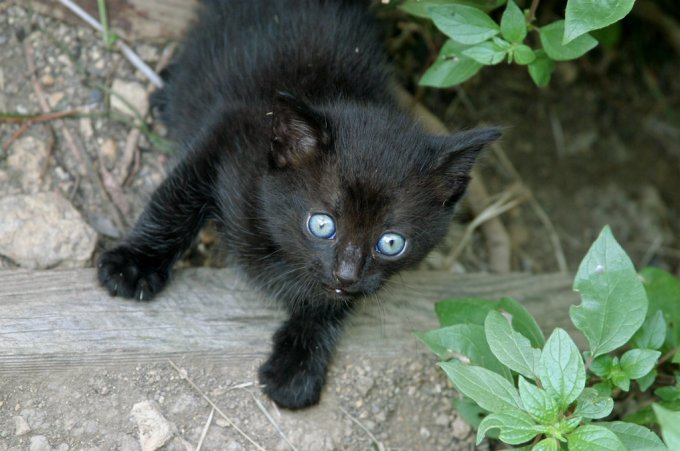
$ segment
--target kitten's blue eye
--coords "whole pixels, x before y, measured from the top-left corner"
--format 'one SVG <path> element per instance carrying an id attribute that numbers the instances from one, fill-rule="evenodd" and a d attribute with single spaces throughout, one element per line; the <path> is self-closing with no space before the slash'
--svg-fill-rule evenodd
<path id="1" fill-rule="evenodd" d="M 401 235 L 397 233 L 391 232 L 387 232 L 382 235 L 376 245 L 376 250 L 380 253 L 390 257 L 395 256 L 399 254 L 404 250 L 406 243 L 406 239 Z"/>
<path id="2" fill-rule="evenodd" d="M 336 232 L 336 228 L 335 223 L 332 217 L 326 214 L 317 213 L 311 215 L 307 224 L 309 232 L 316 237 L 323 239 L 334 239 Z"/>

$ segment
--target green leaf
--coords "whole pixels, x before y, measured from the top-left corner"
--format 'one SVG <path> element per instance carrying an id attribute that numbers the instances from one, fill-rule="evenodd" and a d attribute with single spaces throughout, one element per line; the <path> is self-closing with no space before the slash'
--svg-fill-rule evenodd
<path id="1" fill-rule="evenodd" d="M 660 438 L 653 432 L 647 428 L 636 424 L 620 421 L 612 422 L 598 422 L 597 424 L 608 429 L 616 434 L 616 435 L 628 450 L 633 450 L 658 451 L 667 450 Z"/>
<path id="2" fill-rule="evenodd" d="M 484 327 L 485 337 L 491 351 L 500 362 L 512 370 L 531 379 L 536 379 L 536 368 L 540 359 L 540 351 L 531 347 L 530 341 L 521 334 L 513 330 L 508 320 L 500 313 L 496 311 L 490 311 L 487 316 Z"/>
<path id="3" fill-rule="evenodd" d="M 655 366 L 657 361 L 661 354 L 659 351 L 644 349 L 631 349 L 623 354 L 620 360 L 620 365 L 622 369 L 630 379 L 638 379 L 649 373 Z"/>
<path id="4" fill-rule="evenodd" d="M 546 438 L 538 442 L 533 448 L 532 446 L 531 451 L 559 451 L 560 447 L 559 442 L 554 438 Z"/>
<path id="5" fill-rule="evenodd" d="M 430 17 L 428 10 L 431 6 L 454 4 L 460 4 L 475 7 L 488 12 L 501 6 L 505 3 L 506 0 L 408 0 L 399 5 L 399 9 L 403 11 L 416 16 L 426 18 Z"/>
<path id="6" fill-rule="evenodd" d="M 439 321 L 442 326 L 447 326 L 457 324 L 474 324 L 483 326 L 488 312 L 496 308 L 499 302 L 495 301 L 473 298 L 460 298 L 441 301 L 435 304 L 435 311 Z"/>
<path id="7" fill-rule="evenodd" d="M 539 34 L 542 46 L 548 56 L 552 59 L 558 61 L 563 61 L 575 59 L 581 56 L 593 48 L 597 45 L 597 41 L 588 34 L 582 35 L 566 44 L 561 43 L 564 32 L 564 21 L 557 21 L 539 29 Z"/>
<path id="8" fill-rule="evenodd" d="M 633 337 L 631 343 L 634 347 L 650 349 L 660 349 L 664 343 L 666 335 L 666 324 L 662 310 L 657 310 L 655 314 L 648 317 Z"/>
<path id="9" fill-rule="evenodd" d="M 527 34 L 527 26 L 525 16 L 513 0 L 508 0 L 505 10 L 501 18 L 500 29 L 502 36 L 507 40 L 514 43 L 521 43 L 525 38 Z"/>
<path id="10" fill-rule="evenodd" d="M 555 65 L 554 61 L 548 57 L 544 50 L 538 50 L 534 52 L 535 58 L 533 62 L 529 63 L 528 70 L 531 77 L 535 84 L 539 87 L 547 86 L 551 78 L 552 72 L 554 71 Z"/>
<path id="11" fill-rule="evenodd" d="M 584 334 L 588 341 L 592 355 L 596 357 L 614 350 L 626 343 L 643 323 L 647 309 L 647 296 L 629 258 L 614 238 L 609 227 L 606 226 L 591 247 L 581 264 L 575 278 L 574 289 L 581 294 L 582 304 L 570 307 L 570 316 L 576 328 Z"/>
<path id="12" fill-rule="evenodd" d="M 418 17 L 426 18 L 430 17 L 428 10 L 433 6 L 450 4 L 455 1 L 449 0 L 407 0 L 398 6 L 399 9 L 405 12 Z"/>
<path id="13" fill-rule="evenodd" d="M 440 362 L 440 367 L 444 370 L 457 390 L 477 403 L 480 407 L 491 412 L 497 412 L 506 409 L 522 409 L 522 405 L 517 391 L 513 385 L 501 376 L 496 373 L 481 367 L 464 365 L 460 361 Z"/>
<path id="14" fill-rule="evenodd" d="M 446 326 L 457 324 L 475 324 L 483 326 L 488 312 L 492 310 L 499 310 L 510 316 L 513 329 L 528 338 L 534 347 L 542 348 L 545 342 L 543 334 L 535 319 L 522 304 L 511 298 L 503 298 L 499 301 L 486 300 L 473 298 L 448 299 L 435 304 L 435 310 L 441 325 Z M 455 47 L 450 47 L 454 51 L 461 51 L 467 47 L 449 40 L 445 46 L 449 48 L 449 43 L 453 43 Z"/>
<path id="15" fill-rule="evenodd" d="M 427 332 L 414 334 L 431 350 L 442 360 L 448 360 L 454 357 L 485 368 L 500 374 L 507 379 L 511 380 L 511 373 L 502 363 L 498 361 L 487 344 L 483 326 L 459 324 Z"/>
<path id="16" fill-rule="evenodd" d="M 500 30 L 499 26 L 484 12 L 476 8 L 468 6 L 455 5 L 449 5 L 435 6 L 428 9 L 428 11 L 437 28 L 450 38 L 460 43 L 473 45 L 483 42 L 498 34 Z"/>
<path id="17" fill-rule="evenodd" d="M 615 386 L 624 391 L 629 391 L 630 385 L 630 378 L 627 373 L 617 365 L 612 367 L 612 370 L 609 375 L 609 379 Z"/>
<path id="18" fill-rule="evenodd" d="M 520 375 L 518 381 L 520 398 L 527 412 L 539 423 L 545 425 L 551 425 L 556 421 L 559 413 L 559 407 L 553 398 L 544 390 L 528 382 Z"/>
<path id="19" fill-rule="evenodd" d="M 627 451 L 624 445 L 615 433 L 604 427 L 595 425 L 584 425 L 575 430 L 567 436 L 567 440 L 570 451 L 591 451 L 595 450 L 602 451 Z"/>
<path id="20" fill-rule="evenodd" d="M 654 394 L 660 398 L 664 401 L 680 401 L 680 388 L 677 384 L 676 386 L 667 386 L 661 387 L 654 391 Z"/>
<path id="21" fill-rule="evenodd" d="M 641 378 L 638 378 L 637 381 L 640 391 L 644 392 L 648 390 L 654 383 L 656 379 L 657 375 L 657 371 L 654 369 Z"/>
<path id="22" fill-rule="evenodd" d="M 602 378 L 606 378 L 610 374 L 612 367 L 613 361 L 611 355 L 605 354 L 594 359 L 591 363 L 590 367 L 590 371 L 596 375 Z"/>
<path id="23" fill-rule="evenodd" d="M 657 425 L 658 422 L 651 405 L 649 405 L 642 408 L 637 411 L 627 415 L 623 419 L 624 421 L 642 425 L 651 426 Z M 671 411 L 680 411 L 680 399 L 675 401 L 662 401 L 657 404 Z"/>
<path id="24" fill-rule="evenodd" d="M 512 48 L 512 53 L 514 58 L 517 63 L 523 65 L 527 65 L 533 62 L 536 58 L 534 51 L 529 47 L 523 44 L 519 44 Z"/>
<path id="25" fill-rule="evenodd" d="M 507 444 L 516 445 L 527 442 L 535 437 L 538 433 L 542 432 L 542 428 L 538 427 L 530 416 L 526 412 L 515 409 L 509 409 L 499 413 L 493 413 L 483 419 L 477 432 L 477 445 L 480 444 L 489 429 L 500 429 L 499 439 Z"/>
<path id="26" fill-rule="evenodd" d="M 547 341 L 541 355 L 541 363 L 537 369 L 538 376 L 544 388 L 549 394 L 557 399 L 561 409 L 566 409 L 581 393 L 585 386 L 585 370 L 582 358 L 574 342 L 563 329 L 556 328 Z"/>
<path id="27" fill-rule="evenodd" d="M 502 298 L 498 304 L 497 309 L 511 315 L 511 324 L 514 330 L 522 334 L 529 339 L 533 347 L 542 348 L 546 342 L 542 331 L 534 318 L 521 303 L 511 298 Z"/>
<path id="28" fill-rule="evenodd" d="M 434 64 L 424 73 L 419 82 L 420 85 L 442 88 L 447 88 L 462 83 L 472 77 L 481 69 L 482 65 L 471 59 L 462 55 L 462 50 L 467 47 L 449 39 L 442 48 L 438 57 Z"/>
<path id="29" fill-rule="evenodd" d="M 657 419 L 660 425 L 663 438 L 665 443 L 670 450 L 680 450 L 680 412 L 668 410 L 665 408 L 657 404 L 653 404 L 652 406 Z"/>
<path id="30" fill-rule="evenodd" d="M 489 412 L 483 409 L 473 400 L 464 396 L 462 399 L 453 399 L 452 403 L 454 408 L 461 417 L 474 429 L 478 429 L 482 420 Z"/>
<path id="31" fill-rule="evenodd" d="M 563 39 L 563 43 L 567 44 L 587 32 L 605 27 L 621 20 L 630 12 L 636 0 L 568 0 L 565 13 L 565 30 Z"/>
<path id="32" fill-rule="evenodd" d="M 612 387 L 610 382 L 608 381 L 602 381 L 592 385 L 591 389 L 592 388 L 595 389 L 600 395 L 604 396 L 611 397 L 612 393 Z"/>
<path id="33" fill-rule="evenodd" d="M 463 51 L 463 55 L 468 57 L 484 65 L 494 65 L 500 63 L 505 57 L 508 50 L 502 47 L 493 41 L 487 41 L 471 47 Z"/>
<path id="34" fill-rule="evenodd" d="M 595 389 L 588 387 L 581 394 L 577 400 L 576 408 L 573 415 L 575 415 L 590 419 L 600 419 L 609 415 L 613 408 L 614 403 L 611 397 L 602 395 Z"/>
<path id="35" fill-rule="evenodd" d="M 579 416 L 573 416 L 561 421 L 558 425 L 558 430 L 565 434 L 571 432 L 578 427 L 581 422 L 582 422 L 583 418 Z"/>
<path id="36" fill-rule="evenodd" d="M 649 301 L 649 311 L 661 310 L 667 323 L 668 328 L 665 340 L 665 347 L 668 351 L 680 343 L 680 280 L 668 273 L 657 268 L 648 267 L 642 270 L 640 274 L 643 278 L 643 282 Z"/>

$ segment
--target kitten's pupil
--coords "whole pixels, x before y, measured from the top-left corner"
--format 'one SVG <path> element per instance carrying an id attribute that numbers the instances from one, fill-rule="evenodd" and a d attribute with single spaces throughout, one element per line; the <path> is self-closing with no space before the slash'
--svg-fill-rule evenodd
<path id="1" fill-rule="evenodd" d="M 315 237 L 323 239 L 332 239 L 335 237 L 336 229 L 334 219 L 327 214 L 319 213 L 310 215 L 307 225 L 309 232 Z"/>
<path id="2" fill-rule="evenodd" d="M 376 245 L 376 249 L 379 253 L 390 257 L 399 255 L 405 249 L 406 243 L 406 239 L 401 235 L 397 233 L 393 232 L 388 232 L 383 234 Z"/>

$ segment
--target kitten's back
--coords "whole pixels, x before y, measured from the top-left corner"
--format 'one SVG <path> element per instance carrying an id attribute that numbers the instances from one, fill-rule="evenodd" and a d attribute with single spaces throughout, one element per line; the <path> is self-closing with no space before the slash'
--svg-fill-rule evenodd
<path id="1" fill-rule="evenodd" d="M 165 89 L 165 118 L 180 139 L 205 122 L 205 116 L 211 112 L 240 105 L 268 109 L 275 92 L 283 90 L 312 103 L 327 103 L 339 98 L 382 104 L 389 99 L 387 88 L 389 74 L 374 23 L 367 11 L 367 2 L 340 0 L 206 0 L 203 5 L 198 24 L 187 38 L 180 55 L 170 73 L 169 83 Z"/>

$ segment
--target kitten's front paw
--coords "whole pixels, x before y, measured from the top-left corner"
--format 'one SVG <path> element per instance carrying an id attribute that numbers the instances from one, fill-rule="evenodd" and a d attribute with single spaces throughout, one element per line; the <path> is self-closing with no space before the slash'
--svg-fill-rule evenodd
<path id="1" fill-rule="evenodd" d="M 293 410 L 300 409 L 314 405 L 319 402 L 321 391 L 325 383 L 325 368 L 320 368 L 307 361 L 295 359 L 289 354 L 274 354 L 259 368 L 259 380 L 263 386 L 263 391 L 279 406 Z"/>
<path id="2" fill-rule="evenodd" d="M 101 285 L 105 287 L 112 296 L 120 296 L 140 300 L 149 300 L 156 294 L 161 291 L 168 279 L 169 271 L 143 265 L 133 251 L 123 245 L 105 252 L 98 261 L 98 278 Z"/>

